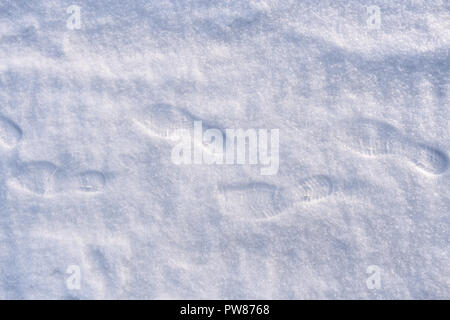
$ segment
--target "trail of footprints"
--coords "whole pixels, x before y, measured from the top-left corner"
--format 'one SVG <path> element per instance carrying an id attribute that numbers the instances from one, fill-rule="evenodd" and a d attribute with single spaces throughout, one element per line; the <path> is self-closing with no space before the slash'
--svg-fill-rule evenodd
<path id="1" fill-rule="evenodd" d="M 103 173 L 98 171 L 92 170 L 85 171 L 75 174 L 71 174 L 52 163 L 47 161 L 32 161 L 18 164 L 16 169 L 16 173 L 9 181 L 10 185 L 17 188 L 34 194 L 43 196 L 76 191 L 92 193 L 99 192 L 105 187 L 105 177 Z M 11 120 L 5 117 L 0 116 L 0 145 L 5 150 L 9 150 L 17 146 L 21 140 L 23 135 L 20 127 Z"/>
<path id="2" fill-rule="evenodd" d="M 281 211 L 290 205 L 305 204 L 321 201 L 335 193 L 337 188 L 330 177 L 323 175 L 314 175 L 306 178 L 298 183 L 289 197 L 282 189 L 274 185 L 258 182 L 230 185 L 218 184 L 218 201 L 223 213 L 235 216 L 239 212 L 245 211 L 248 215 L 240 218 L 257 219 L 266 219 L 277 216 Z M 445 153 L 430 146 L 410 140 L 389 124 L 379 121 L 368 119 L 358 119 L 343 122 L 338 131 L 338 139 L 350 149 L 362 155 L 369 156 L 395 155 L 406 159 L 424 172 L 436 175 L 441 174 L 447 170 L 449 161 Z M 193 129 L 193 121 L 198 120 L 190 113 L 182 109 L 166 104 L 154 104 L 147 109 L 142 119 L 134 119 L 135 123 L 151 137 L 165 140 L 169 142 L 178 140 L 180 137 L 173 134 L 178 129 L 183 129 L 191 133 Z"/>
<path id="3" fill-rule="evenodd" d="M 443 152 L 427 145 L 410 140 L 389 124 L 371 119 L 356 119 L 358 120 L 345 121 L 339 130 L 338 138 L 350 149 L 362 155 L 373 157 L 387 155 L 395 155 L 406 159 L 425 172 L 436 175 L 441 174 L 448 169 L 448 158 Z M 99 192 L 104 188 L 105 180 L 103 173 L 96 171 L 87 171 L 72 175 L 50 162 L 36 161 L 21 164 L 19 172 L 12 180 L 13 185 L 38 195 L 45 195 L 76 191 L 89 192 Z M 272 217 L 278 215 L 287 204 L 287 200 L 282 191 L 274 185 L 262 183 L 251 183 L 239 185 L 219 185 L 219 202 L 224 212 L 236 212 L 244 209 L 251 217 L 256 219 Z M 188 112 L 166 104 L 157 104 L 150 107 L 146 112 L 142 120 L 134 120 L 138 125 L 146 131 L 150 136 L 171 141 L 179 139 L 172 134 L 178 129 L 185 129 L 191 131 L 193 122 L 196 118 Z M 288 200 L 300 203 L 309 203 L 322 200 L 330 196 L 334 192 L 332 180 L 328 176 L 318 175 L 307 178 L 297 184 L 295 198 Z M 0 145 L 7 149 L 12 149 L 19 143 L 23 135 L 21 128 L 8 118 L 0 116 Z"/>

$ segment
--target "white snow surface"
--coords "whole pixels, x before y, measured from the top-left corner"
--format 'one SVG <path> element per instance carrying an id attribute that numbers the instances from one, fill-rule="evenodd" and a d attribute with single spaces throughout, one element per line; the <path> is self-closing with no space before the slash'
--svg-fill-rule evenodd
<path id="1" fill-rule="evenodd" d="M 50 1 L 0 0 L 0 299 L 450 299 L 450 251 L 449 94 L 450 2 L 443 0 L 380 0 L 330 1 L 222 0 Z M 171 160 L 172 142 L 157 133 L 177 125 L 173 110 L 185 115 L 185 120 L 199 119 L 215 128 L 279 128 L 279 172 L 274 175 L 261 175 L 259 165 L 175 165 Z M 81 8 L 81 29 L 69 30 L 65 24 L 71 15 L 65 9 L 74 4 Z M 367 26 L 368 6 L 380 7 L 381 28 L 373 30 Z M 70 287 L 68 266 L 80 267 L 80 288 Z M 379 267 L 381 281 L 376 289 L 369 285 L 371 265 Z M 156 108 L 168 111 L 152 118 L 149 114 Z M 153 121 L 153 131 L 139 125 Z"/>

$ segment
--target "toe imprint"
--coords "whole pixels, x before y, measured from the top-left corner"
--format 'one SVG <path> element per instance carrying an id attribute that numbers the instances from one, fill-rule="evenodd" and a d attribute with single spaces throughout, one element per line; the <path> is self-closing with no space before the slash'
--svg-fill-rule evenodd
<path id="1" fill-rule="evenodd" d="M 416 144 L 414 145 L 410 145 L 408 149 L 406 147 L 405 156 L 418 167 L 426 172 L 433 174 L 440 174 L 444 172 L 448 167 L 448 159 L 446 155 L 441 151 L 423 144 Z"/>

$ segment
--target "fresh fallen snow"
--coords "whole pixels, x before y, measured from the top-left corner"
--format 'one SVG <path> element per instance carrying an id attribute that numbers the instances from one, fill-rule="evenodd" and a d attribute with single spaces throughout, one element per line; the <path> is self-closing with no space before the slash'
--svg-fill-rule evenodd
<path id="1" fill-rule="evenodd" d="M 2 1 L 0 8 L 0 298 L 27 299 L 40 298 L 63 299 L 202 299 L 415 298 L 448 299 L 450 295 L 449 227 L 450 223 L 449 123 L 450 9 L 448 1 L 311 1 L 239 0 L 147 1 L 79 1 L 81 29 L 67 29 L 69 1 Z M 276 175 L 261 175 L 261 165 L 174 164 L 170 158 L 174 144 L 167 132 L 190 125 L 200 120 L 207 129 L 279 129 L 279 169 Z M 373 30 L 367 24 L 369 6 L 380 7 L 381 28 Z"/>

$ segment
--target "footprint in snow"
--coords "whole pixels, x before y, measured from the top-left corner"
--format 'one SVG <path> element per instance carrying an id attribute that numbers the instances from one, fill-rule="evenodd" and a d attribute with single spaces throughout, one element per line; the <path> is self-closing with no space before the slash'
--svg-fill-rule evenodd
<path id="1" fill-rule="evenodd" d="M 246 220 L 260 220 L 272 218 L 282 213 L 283 210 L 291 206 L 295 207 L 302 204 L 318 202 L 330 196 L 335 192 L 335 188 L 331 178 L 324 175 L 315 175 L 307 178 L 301 181 L 289 191 L 271 184 L 258 182 L 230 185 L 219 185 L 218 190 L 218 200 L 223 214 Z"/>
<path id="2" fill-rule="evenodd" d="M 11 178 L 11 184 L 17 188 L 24 190 L 37 195 L 45 196 L 49 196 L 61 193 L 73 192 L 77 191 L 87 193 L 93 193 L 102 191 L 105 184 L 105 178 L 104 174 L 98 171 L 86 171 L 73 175 L 69 174 L 51 162 L 43 161 L 32 161 L 20 165 L 17 174 Z"/>
<path id="3" fill-rule="evenodd" d="M 218 200 L 223 214 L 246 220 L 249 219 L 255 220 L 271 218 L 280 214 L 284 206 L 284 200 L 282 196 L 282 191 L 274 185 L 266 183 L 256 182 L 251 183 L 228 185 L 219 185 L 218 190 Z"/>
<path id="4" fill-rule="evenodd" d="M 393 155 L 405 159 L 426 173 L 437 175 L 442 174 L 448 167 L 448 159 L 445 153 L 437 149 L 422 143 L 416 142 L 403 135 L 394 127 L 384 122 L 368 119 L 360 119 L 356 120 L 344 122 L 342 129 L 338 134 L 338 138 L 350 149 L 362 155 L 371 157 Z"/>
<path id="5" fill-rule="evenodd" d="M 139 126 L 146 134 L 154 138 L 163 139 L 167 141 L 178 141 L 180 137 L 176 135 L 175 131 L 179 129 L 187 130 L 191 133 L 193 131 L 194 121 L 198 120 L 194 116 L 185 110 L 168 104 L 155 104 L 146 109 L 143 116 L 139 119 L 134 119 L 135 124 Z"/>

